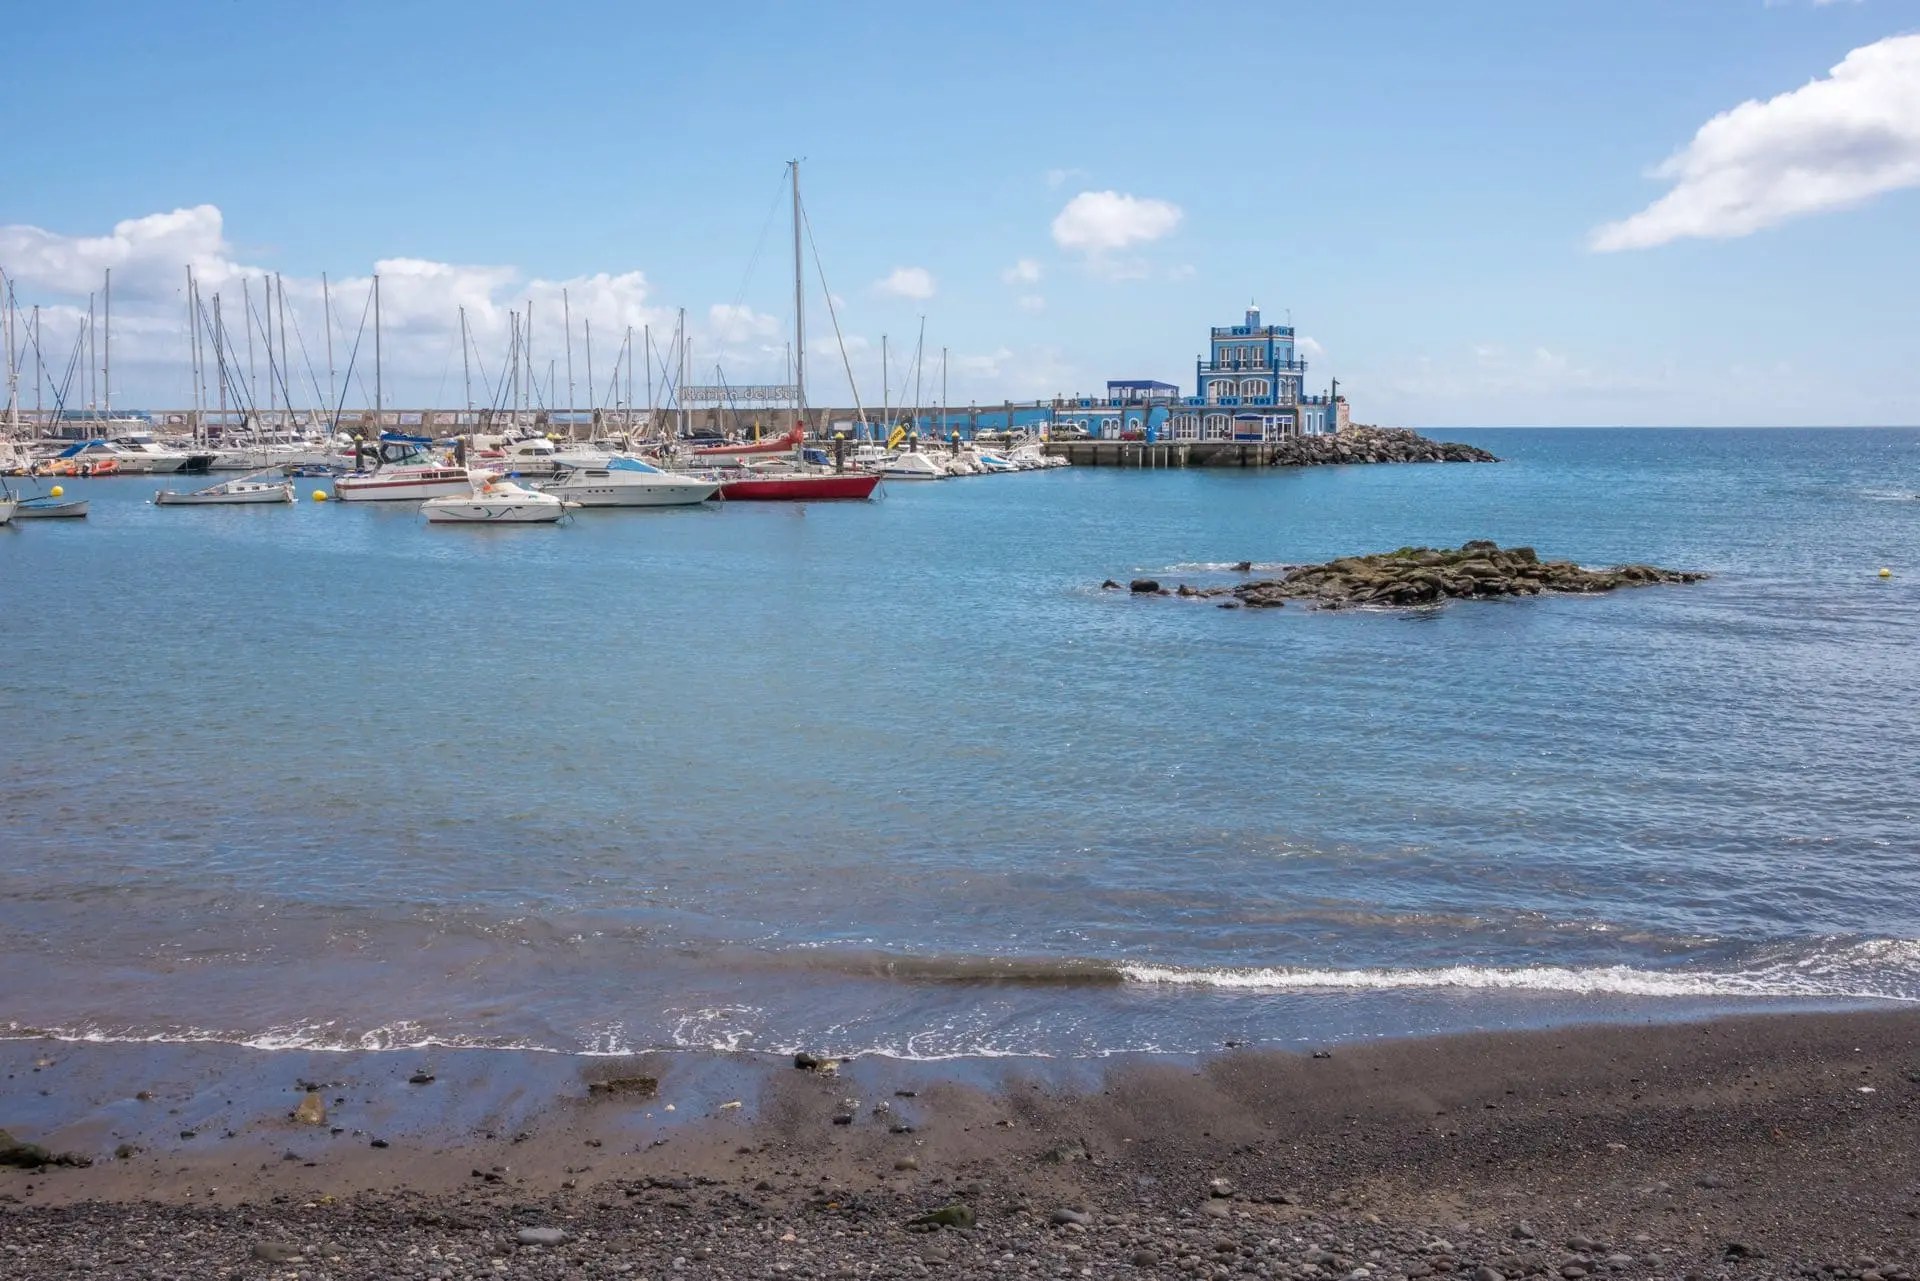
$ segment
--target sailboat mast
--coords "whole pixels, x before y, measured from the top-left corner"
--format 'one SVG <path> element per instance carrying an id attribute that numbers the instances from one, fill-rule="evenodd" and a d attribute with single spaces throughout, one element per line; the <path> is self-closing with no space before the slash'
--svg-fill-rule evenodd
<path id="1" fill-rule="evenodd" d="M 193 428 L 190 434 L 197 443 L 198 437 L 198 422 L 200 415 L 198 366 L 192 268 L 189 263 L 185 269 L 186 284 L 185 298 L 188 320 L 187 336 L 189 348 L 189 397 L 193 412 Z"/>
<path id="2" fill-rule="evenodd" d="M 283 406 L 287 413 L 287 427 L 291 429 L 293 418 L 291 407 L 291 388 L 290 369 L 287 358 L 285 310 L 284 305 L 284 282 L 278 272 L 275 277 L 280 347 L 280 377 L 282 381 Z"/>
<path id="3" fill-rule="evenodd" d="M 88 394 L 87 399 L 90 413 L 98 412 L 99 404 L 98 394 L 97 335 L 95 304 L 95 295 L 90 292 L 88 301 L 87 334 Z"/>
<path id="4" fill-rule="evenodd" d="M 274 312 L 274 283 L 272 277 L 263 277 L 263 309 L 262 322 L 263 336 L 269 363 L 269 418 L 277 408 L 276 373 L 277 358 L 275 352 L 273 334 Z"/>
<path id="5" fill-rule="evenodd" d="M 323 272 L 323 318 L 326 331 L 326 346 L 329 375 L 328 398 L 328 407 L 331 415 L 337 401 L 336 378 L 333 353 L 330 296 L 330 288 L 327 273 Z"/>
<path id="6" fill-rule="evenodd" d="M 651 343 L 650 323 L 643 325 L 643 345 L 647 346 L 648 354 L 646 362 L 646 386 L 648 401 L 648 410 L 647 425 L 650 434 L 653 427 L 654 398 L 652 373 L 654 353 Z"/>
<path id="7" fill-rule="evenodd" d="M 373 290 L 375 341 L 375 369 L 376 375 L 375 424 L 376 432 L 381 427 L 384 412 L 381 325 L 380 277 L 377 272 L 373 277 Z"/>
<path id="8" fill-rule="evenodd" d="M 687 349 L 685 327 L 685 308 L 681 307 L 679 311 L 676 338 L 679 360 L 679 365 L 675 396 L 680 435 L 684 437 L 687 433 L 686 383 L 687 357 Z"/>
<path id="9" fill-rule="evenodd" d="M 568 289 L 563 288 L 563 325 L 565 332 L 565 358 L 569 392 L 567 406 L 570 413 L 576 404 L 576 393 L 572 360 L 571 337 L 570 300 Z"/>
<path id="10" fill-rule="evenodd" d="M 34 349 L 36 373 L 36 416 L 38 428 L 45 429 L 43 394 L 44 378 L 44 369 L 41 345 L 40 304 L 33 305 L 31 327 Z"/>
<path id="11" fill-rule="evenodd" d="M 806 404 L 804 373 L 805 346 L 804 339 L 804 294 L 802 280 L 801 202 L 799 172 L 799 160 L 790 161 L 793 217 L 794 265 L 795 348 L 795 392 L 802 429 L 806 425 Z"/>
<path id="12" fill-rule="evenodd" d="M 888 353 L 888 336 L 883 333 L 882 342 L 883 404 L 883 430 L 886 437 L 891 438 L 893 426 L 890 416 L 890 381 Z"/>
<path id="13" fill-rule="evenodd" d="M 532 347 L 533 317 L 533 304 L 530 297 L 527 302 L 524 335 L 524 351 L 527 375 L 526 386 L 526 408 L 531 412 L 535 402 L 535 370 Z"/>
<path id="14" fill-rule="evenodd" d="M 104 359 L 102 379 L 104 400 L 103 407 L 107 414 L 111 416 L 111 268 L 106 268 L 105 273 L 103 299 L 104 321 Z"/>
<path id="15" fill-rule="evenodd" d="M 463 383 L 465 391 L 465 406 L 468 411 L 473 410 L 470 361 L 468 345 L 467 319 L 463 305 L 459 309 L 463 364 Z"/>
<path id="16" fill-rule="evenodd" d="M 224 433 L 226 422 L 228 381 L 225 357 L 226 349 L 221 299 L 217 291 L 214 296 L 214 312 L 216 359 L 219 375 L 217 379 L 220 421 Z"/>
<path id="17" fill-rule="evenodd" d="M 17 423 L 17 362 L 15 356 L 15 310 L 11 289 L 4 276 L 0 274 L 0 304 L 5 310 L 5 340 L 7 351 L 7 380 L 8 390 L 7 423 L 9 440 L 13 436 Z"/>
<path id="18" fill-rule="evenodd" d="M 255 320 L 250 294 L 250 282 L 243 276 L 243 290 L 244 320 L 247 334 L 249 363 L 248 401 L 249 411 L 257 405 L 257 370 L 255 358 L 254 336 Z M 251 411 L 247 416 L 251 423 Z"/>
<path id="19" fill-rule="evenodd" d="M 588 403 L 591 427 L 595 410 L 595 393 L 593 376 L 591 340 L 591 321 L 588 317 L 583 320 L 585 337 L 586 371 L 588 382 Z"/>

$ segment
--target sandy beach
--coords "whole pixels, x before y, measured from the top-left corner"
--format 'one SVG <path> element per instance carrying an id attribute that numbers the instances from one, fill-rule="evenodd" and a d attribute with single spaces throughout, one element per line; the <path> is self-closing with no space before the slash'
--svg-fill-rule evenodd
<path id="1" fill-rule="evenodd" d="M 1897 1012 L 1776 1016 L 1377 1042 L 1298 1054 L 1231 1050 L 1203 1061 L 1136 1059 L 1065 1069 L 1040 1063 L 932 1064 L 868 1058 L 820 1072 L 743 1056 L 689 1055 L 626 1060 L 468 1053 L 274 1054 L 228 1048 L 7 1043 L 5 1123 L 15 1137 L 93 1164 L 0 1172 L 0 1271 L 9 1277 L 279 1275 L 310 1277 L 631 1276 L 1344 1276 L 1907 1277 L 1920 1236 L 1920 1188 L 1913 1161 L 1920 1116 L 1920 1014 Z M 311 1084 L 329 1112 L 323 1125 L 293 1119 Z M 22 1119 L 58 1113 L 74 1119 L 41 1132 Z M 594 1083 L 645 1075 L 659 1082 L 596 1090 Z M 962 1227 L 913 1222 L 943 1208 Z"/>

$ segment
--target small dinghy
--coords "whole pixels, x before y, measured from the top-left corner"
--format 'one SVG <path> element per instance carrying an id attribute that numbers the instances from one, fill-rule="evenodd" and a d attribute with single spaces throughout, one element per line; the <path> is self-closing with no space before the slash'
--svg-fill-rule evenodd
<path id="1" fill-rule="evenodd" d="M 89 501 L 85 499 L 68 499 L 51 495 L 19 499 L 14 515 L 15 519 L 83 518 L 88 515 Z"/>
<path id="2" fill-rule="evenodd" d="M 523 487 L 508 480 L 488 478 L 485 472 L 475 477 L 471 494 L 439 496 L 422 502 L 421 507 L 429 522 L 490 524 L 509 523 L 550 523 L 559 521 L 573 504 L 565 503 L 558 497 Z"/>
<path id="3" fill-rule="evenodd" d="M 267 480 L 261 474 L 228 481 L 199 490 L 185 493 L 168 490 L 159 490 L 153 501 L 155 505 L 243 505 L 294 502 L 294 487 L 290 480 Z"/>

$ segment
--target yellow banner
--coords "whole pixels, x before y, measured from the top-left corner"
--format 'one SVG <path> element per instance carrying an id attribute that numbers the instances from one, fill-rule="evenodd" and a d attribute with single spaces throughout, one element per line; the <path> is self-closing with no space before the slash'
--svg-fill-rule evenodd
<path id="1" fill-rule="evenodd" d="M 906 428 L 898 425 L 889 436 L 886 443 L 889 449 L 896 448 L 906 435 Z"/>

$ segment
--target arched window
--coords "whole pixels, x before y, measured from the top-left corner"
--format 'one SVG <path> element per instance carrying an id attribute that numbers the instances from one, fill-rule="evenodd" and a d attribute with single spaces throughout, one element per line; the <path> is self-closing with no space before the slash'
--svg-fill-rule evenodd
<path id="1" fill-rule="evenodd" d="M 1268 382 L 1263 379 L 1245 379 L 1240 384 L 1240 394 L 1244 397 L 1265 397 L 1268 393 Z"/>
<path id="2" fill-rule="evenodd" d="M 1205 419 L 1204 430 L 1204 438 L 1208 440 L 1227 440 L 1230 435 L 1230 417 L 1225 414 L 1208 414 Z"/>

